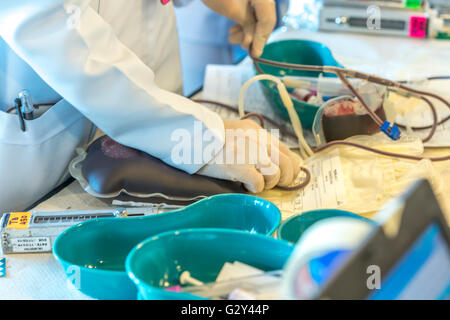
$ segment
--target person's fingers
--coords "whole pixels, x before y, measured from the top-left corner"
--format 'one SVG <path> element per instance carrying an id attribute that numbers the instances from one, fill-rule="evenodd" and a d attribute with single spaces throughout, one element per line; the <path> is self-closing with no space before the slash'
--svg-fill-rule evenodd
<path id="1" fill-rule="evenodd" d="M 249 25 L 245 27 L 239 26 L 241 25 L 236 25 L 230 29 L 229 42 L 233 44 L 239 44 L 241 45 L 243 49 L 247 50 L 249 49 L 252 42 L 253 38 L 254 27 L 251 25 Z"/>
<path id="2" fill-rule="evenodd" d="M 300 156 L 291 151 L 290 151 L 288 155 L 293 165 L 294 171 L 294 180 L 297 178 L 301 170 L 301 166 L 302 162 Z"/>
<path id="3" fill-rule="evenodd" d="M 229 42 L 233 44 L 240 44 L 243 42 L 244 38 L 244 33 L 242 27 L 239 25 L 234 25 L 234 26 L 230 28 Z"/>
<path id="4" fill-rule="evenodd" d="M 245 50 L 249 50 L 253 41 L 254 34 L 255 30 L 255 25 L 256 21 L 255 19 L 254 10 L 250 2 L 249 1 L 246 5 L 245 10 L 245 19 L 243 22 L 239 22 L 239 23 L 242 27 L 244 35 L 244 39 L 241 43 L 241 47 Z"/>
<path id="5" fill-rule="evenodd" d="M 295 173 L 294 167 L 291 160 L 288 156 L 281 152 L 280 152 L 278 158 L 279 156 L 279 166 L 281 173 L 280 179 L 278 185 L 284 187 L 290 186 L 293 182 L 295 178 L 294 171 Z"/>
<path id="6" fill-rule="evenodd" d="M 269 185 L 266 185 L 266 189 L 274 188 L 273 181 L 277 175 L 278 182 L 275 185 L 283 186 L 287 186 L 291 185 L 297 176 L 300 170 L 300 159 L 295 157 L 295 156 L 285 144 L 278 140 L 278 137 L 272 135 L 258 124 L 249 119 L 239 121 L 242 123 L 233 123 L 229 126 L 233 126 L 245 124 L 246 127 L 252 129 L 256 135 L 255 137 L 250 139 L 247 143 L 258 143 L 258 148 L 252 148 L 253 152 L 258 151 L 259 163 L 263 162 L 267 163 L 271 162 L 279 168 L 280 176 L 276 173 L 265 174 L 262 172 L 265 177 L 267 176 L 266 180 L 269 179 Z M 261 158 L 261 155 L 264 155 L 267 154 L 267 159 Z M 264 146 L 262 148 L 260 144 Z M 265 171 L 268 171 L 267 167 Z"/>
<path id="7" fill-rule="evenodd" d="M 251 52 L 254 56 L 258 57 L 262 55 L 265 45 L 276 24 L 276 6 L 274 0 L 252 0 L 251 2 L 253 7 L 256 18 L 256 24 L 255 26 Z"/>
<path id="8" fill-rule="evenodd" d="M 265 181 L 264 177 L 261 172 L 256 169 L 255 165 L 248 164 L 240 165 L 230 165 L 208 164 L 201 169 L 197 172 L 198 174 L 219 179 L 227 180 L 232 181 L 238 181 L 242 183 L 247 190 L 253 193 L 258 193 L 263 191 L 265 186 Z"/>
<path id="9" fill-rule="evenodd" d="M 271 162 L 266 151 L 260 149 L 255 135 L 256 130 L 250 128 L 250 132 L 243 131 L 235 134 L 232 136 L 227 136 L 229 145 L 226 152 L 227 156 L 227 161 L 230 160 L 234 163 L 231 167 L 231 171 L 237 179 L 237 180 L 242 182 L 247 190 L 254 193 L 262 192 L 265 188 L 266 182 L 270 185 L 276 184 L 279 179 L 279 174 L 277 175 L 278 168 Z M 233 122 L 235 123 L 227 123 L 231 126 L 227 128 L 232 128 L 240 123 Z"/>
<path id="10" fill-rule="evenodd" d="M 265 182 L 264 190 L 268 190 L 272 189 L 279 184 L 280 177 L 281 175 L 281 171 L 278 169 L 276 174 L 274 175 L 270 175 L 264 176 Z"/>
<path id="11" fill-rule="evenodd" d="M 237 24 L 236 24 L 232 26 L 229 31 L 230 33 L 230 35 L 240 32 L 242 32 L 242 28 L 241 25 Z"/>
<path id="12" fill-rule="evenodd" d="M 227 156 L 221 158 L 233 162 L 223 166 L 209 165 L 202 169 L 202 173 L 206 175 L 228 180 L 241 181 L 250 192 L 258 193 L 266 189 L 271 189 L 277 185 L 282 186 L 290 186 L 297 176 L 300 169 L 301 159 L 292 152 L 286 145 L 279 141 L 277 137 L 272 135 L 258 124 L 250 119 L 244 120 L 224 120 L 224 125 L 227 130 L 226 141 L 226 148 L 220 152 Z"/>
<path id="13" fill-rule="evenodd" d="M 285 144 L 281 141 L 278 142 L 278 147 L 280 150 L 282 152 L 287 155 L 292 152 L 289 147 L 285 146 L 287 145 Z"/>
<path id="14" fill-rule="evenodd" d="M 280 179 L 281 175 L 281 171 L 277 165 L 275 163 L 271 162 L 271 163 L 265 166 L 261 167 L 257 166 L 257 170 L 259 170 L 263 176 L 264 178 L 265 184 L 264 189 L 268 190 L 273 188 L 277 185 L 279 184 Z"/>
<path id="15" fill-rule="evenodd" d="M 250 147 L 249 150 L 249 155 L 250 163 L 254 163 L 258 171 L 263 175 L 265 182 L 265 189 L 271 189 L 277 185 L 280 179 L 281 175 L 280 169 L 277 164 L 272 161 L 271 157 L 266 144 L 265 137 L 261 137 L 261 134 L 267 135 L 267 132 L 262 129 L 259 131 L 255 131 L 257 137 L 251 137 L 248 141 Z"/>
<path id="16" fill-rule="evenodd" d="M 245 50 L 249 50 L 251 45 L 253 41 L 255 26 L 252 24 L 250 23 L 243 26 L 243 31 L 244 37 L 242 42 L 241 43 L 241 47 Z"/>
<path id="17" fill-rule="evenodd" d="M 267 147 L 272 161 L 279 166 L 281 174 L 279 183 L 277 184 L 280 186 L 289 186 L 294 180 L 298 174 L 296 170 L 294 161 L 290 157 L 291 152 L 288 147 L 283 144 L 278 138 L 273 136 L 267 131 Z"/>
<path id="18" fill-rule="evenodd" d="M 297 177 L 300 172 L 301 168 L 301 158 L 296 154 L 289 149 L 283 142 L 279 141 L 278 142 L 279 145 L 278 145 L 280 152 L 286 155 L 291 160 L 294 170 L 294 179 Z"/>
<path id="19" fill-rule="evenodd" d="M 204 4 L 215 12 L 232 20 L 239 24 L 243 24 L 248 18 L 249 5 L 248 5 L 247 1 L 237 0 L 225 0 L 227 1 L 219 0 L 201 0 Z"/>
<path id="20" fill-rule="evenodd" d="M 280 170 L 280 178 L 277 184 L 278 185 L 283 187 L 288 186 L 292 183 L 295 178 L 294 173 L 295 171 L 291 159 L 272 144 L 269 144 L 268 147 L 270 157 L 272 162 L 278 166 Z"/>
<path id="21" fill-rule="evenodd" d="M 249 191 L 253 193 L 259 193 L 263 191 L 265 187 L 265 178 L 260 171 L 257 170 L 255 166 L 251 165 L 247 166 L 246 166 L 241 175 L 239 180 L 243 183 L 245 188 Z"/>
<path id="22" fill-rule="evenodd" d="M 285 187 L 291 186 L 300 173 L 302 161 L 300 157 L 292 151 L 279 141 L 278 141 L 280 149 L 278 149 L 273 145 L 269 145 L 268 147 L 270 151 L 269 153 L 272 162 L 278 166 L 280 170 L 280 178 L 277 184 L 278 186 Z"/>

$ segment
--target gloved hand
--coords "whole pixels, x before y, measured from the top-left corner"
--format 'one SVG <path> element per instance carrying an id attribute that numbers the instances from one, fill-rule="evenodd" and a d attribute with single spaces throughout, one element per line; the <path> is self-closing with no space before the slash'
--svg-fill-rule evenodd
<path id="1" fill-rule="evenodd" d="M 214 159 L 201 169 L 198 174 L 216 178 L 242 182 L 249 191 L 255 193 L 261 192 L 265 189 L 270 189 L 278 185 L 286 187 L 290 185 L 299 174 L 301 161 L 299 156 L 290 151 L 288 147 L 278 140 L 252 120 L 224 120 L 225 132 L 225 144 L 222 150 L 216 155 Z"/>
<path id="2" fill-rule="evenodd" d="M 263 50 L 268 38 L 276 25 L 276 5 L 274 0 L 203 0 L 204 3 L 215 12 L 228 18 L 238 23 L 230 29 L 230 42 L 234 44 L 240 44 L 246 50 L 251 49 L 251 54 L 258 57 L 263 53 Z"/>

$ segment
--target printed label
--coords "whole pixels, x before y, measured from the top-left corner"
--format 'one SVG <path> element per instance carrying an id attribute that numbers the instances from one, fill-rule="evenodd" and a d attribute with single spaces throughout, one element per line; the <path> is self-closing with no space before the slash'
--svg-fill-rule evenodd
<path id="1" fill-rule="evenodd" d="M 11 240 L 12 251 L 16 253 L 39 252 L 51 252 L 51 243 L 49 237 L 32 237 L 30 238 L 15 238 Z"/>
<path id="2" fill-rule="evenodd" d="M 427 29 L 427 18 L 422 16 L 412 16 L 410 19 L 410 37 L 419 38 L 424 38 L 426 37 Z"/>
<path id="3" fill-rule="evenodd" d="M 311 173 L 311 181 L 303 190 L 299 190 L 294 201 L 273 201 L 283 213 L 290 214 L 296 214 L 307 211 L 318 209 L 328 209 L 337 208 L 345 204 L 346 200 L 346 194 L 344 182 L 344 177 L 340 161 L 339 150 L 335 150 L 329 154 L 314 158 L 307 166 Z"/>
<path id="4" fill-rule="evenodd" d="M 32 212 L 11 212 L 10 215 L 8 223 L 6 228 L 9 229 L 13 229 L 20 230 L 27 229 L 30 221 L 31 213 Z"/>

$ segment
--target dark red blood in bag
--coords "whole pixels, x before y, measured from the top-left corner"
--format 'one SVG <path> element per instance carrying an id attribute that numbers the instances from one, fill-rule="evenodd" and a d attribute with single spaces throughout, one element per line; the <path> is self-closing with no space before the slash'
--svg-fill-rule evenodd
<path id="1" fill-rule="evenodd" d="M 332 104 L 325 109 L 323 113 L 322 120 L 323 129 L 326 141 L 328 142 L 338 140 L 342 140 L 355 135 L 371 135 L 380 131 L 377 125 L 367 113 L 363 107 L 358 101 L 352 100 L 342 100 Z M 374 111 L 382 120 L 386 119 L 382 104 Z M 359 113 L 355 113 L 357 109 Z"/>
<path id="2" fill-rule="evenodd" d="M 102 140 L 101 145 L 101 149 L 104 154 L 109 157 L 116 159 L 125 159 L 129 158 L 138 157 L 140 153 L 136 150 L 125 146 L 120 144 L 108 137 L 107 137 Z"/>
<path id="3" fill-rule="evenodd" d="M 117 198 L 125 201 L 130 200 L 134 201 L 155 203 L 164 202 L 170 204 L 187 204 L 197 201 L 199 197 L 225 193 L 245 193 L 246 191 L 241 183 L 211 178 L 199 175 L 192 175 L 173 167 L 146 153 L 120 144 L 108 137 L 103 136 L 92 143 L 89 147 L 81 168 L 83 177 L 94 191 L 108 198 Z"/>

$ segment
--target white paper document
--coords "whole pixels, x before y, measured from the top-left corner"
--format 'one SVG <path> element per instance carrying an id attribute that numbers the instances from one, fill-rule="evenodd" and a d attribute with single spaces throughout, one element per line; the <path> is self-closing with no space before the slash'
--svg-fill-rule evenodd
<path id="1" fill-rule="evenodd" d="M 246 64 L 237 66 L 229 65 L 207 65 L 203 90 L 203 99 L 213 100 L 236 106 L 238 105 L 240 90 L 244 83 L 255 75 L 251 64 Z M 246 111 L 259 112 L 264 112 L 265 115 L 275 120 L 278 116 L 273 109 L 271 105 L 265 98 L 259 83 L 254 83 L 247 91 L 245 99 L 245 107 Z"/>

